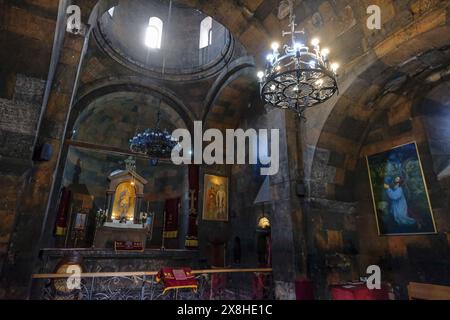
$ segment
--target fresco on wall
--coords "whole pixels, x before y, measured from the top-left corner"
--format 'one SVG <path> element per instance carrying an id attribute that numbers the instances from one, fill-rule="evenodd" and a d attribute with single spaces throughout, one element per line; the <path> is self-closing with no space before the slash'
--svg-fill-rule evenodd
<path id="1" fill-rule="evenodd" d="M 219 176 L 211 175 L 205 175 L 204 180 L 204 187 L 203 214 L 203 220 L 216 221 L 228 221 L 228 178 Z"/>
<path id="2" fill-rule="evenodd" d="M 373 155 L 367 157 L 367 163 L 374 207 L 379 235 L 399 235 L 436 233 L 436 229 L 426 184 L 424 178 L 416 143 L 415 142 L 403 145 L 384 152 Z"/>

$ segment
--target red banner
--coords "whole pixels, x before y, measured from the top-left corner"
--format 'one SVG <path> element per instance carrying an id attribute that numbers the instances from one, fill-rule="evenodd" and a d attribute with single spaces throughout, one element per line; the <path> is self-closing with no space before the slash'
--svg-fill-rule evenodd
<path id="1" fill-rule="evenodd" d="M 164 283 L 164 293 L 170 290 L 179 289 L 184 289 L 189 288 L 197 291 L 198 286 L 197 281 L 195 277 L 192 273 L 191 268 L 180 268 L 178 269 L 168 268 L 161 269 L 156 277 L 156 281 Z"/>
<path id="2" fill-rule="evenodd" d="M 165 205 L 165 219 L 164 238 L 169 239 L 176 239 L 178 236 L 178 218 L 181 206 L 181 202 L 180 198 L 176 198 L 172 199 L 167 199 Z"/>
<path id="3" fill-rule="evenodd" d="M 69 207 L 71 192 L 70 190 L 64 187 L 61 192 L 61 196 L 57 215 L 56 222 L 55 235 L 58 236 L 63 236 L 66 234 L 67 226 L 67 215 Z"/>
<path id="4" fill-rule="evenodd" d="M 198 248 L 198 214 L 199 192 L 199 165 L 189 165 L 189 218 L 188 231 L 185 243 L 186 248 Z"/>

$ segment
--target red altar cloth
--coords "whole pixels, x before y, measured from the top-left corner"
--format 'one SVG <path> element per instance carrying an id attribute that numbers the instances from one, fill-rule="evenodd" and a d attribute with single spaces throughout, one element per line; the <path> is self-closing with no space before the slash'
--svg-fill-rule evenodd
<path id="1" fill-rule="evenodd" d="M 189 288 L 195 290 L 198 288 L 197 281 L 190 268 L 180 268 L 178 269 L 166 268 L 161 269 L 156 277 L 156 281 L 158 282 L 162 281 L 164 285 L 164 293 L 170 290 L 177 289 L 182 289 Z"/>
<path id="2" fill-rule="evenodd" d="M 357 283 L 355 284 L 339 285 L 331 286 L 331 295 L 333 300 L 389 300 L 389 292 L 387 286 L 382 286 L 382 288 L 378 290 L 376 289 L 372 290 L 368 289 L 365 283 Z"/>

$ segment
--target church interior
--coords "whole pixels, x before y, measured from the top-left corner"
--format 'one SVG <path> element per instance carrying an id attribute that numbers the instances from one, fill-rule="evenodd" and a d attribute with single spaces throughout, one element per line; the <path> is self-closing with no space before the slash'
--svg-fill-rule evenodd
<path id="1" fill-rule="evenodd" d="M 365 300 L 450 300 L 450 0 L 0 0 L 0 299 L 11 300 Z M 174 153 L 183 158 L 174 162 Z"/>

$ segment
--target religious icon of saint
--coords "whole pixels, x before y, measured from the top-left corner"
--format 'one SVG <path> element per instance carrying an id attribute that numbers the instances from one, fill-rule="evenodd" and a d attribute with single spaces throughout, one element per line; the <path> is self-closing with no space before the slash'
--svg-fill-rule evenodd
<path id="1" fill-rule="evenodd" d="M 122 218 L 126 218 L 126 216 L 128 209 L 129 202 L 129 198 L 127 190 L 124 190 L 124 191 L 120 193 L 119 200 L 120 216 L 121 220 Z"/>
<path id="2" fill-rule="evenodd" d="M 86 221 L 87 215 L 83 213 L 78 213 L 76 216 L 75 224 L 74 229 L 79 230 L 84 230 L 86 226 Z"/>
<path id="3" fill-rule="evenodd" d="M 222 184 L 219 188 L 219 189 L 216 194 L 216 204 L 217 212 L 218 216 L 222 218 L 225 216 L 226 206 L 226 193 Z"/>
<path id="4" fill-rule="evenodd" d="M 214 184 L 213 186 L 212 184 L 210 188 L 209 188 L 207 193 L 208 201 L 207 203 L 208 211 L 214 211 L 216 207 L 216 203 L 214 200 L 216 197 L 216 192 Z"/>

